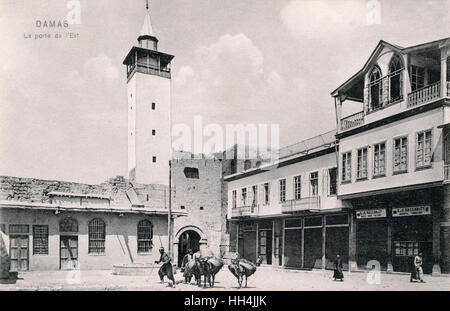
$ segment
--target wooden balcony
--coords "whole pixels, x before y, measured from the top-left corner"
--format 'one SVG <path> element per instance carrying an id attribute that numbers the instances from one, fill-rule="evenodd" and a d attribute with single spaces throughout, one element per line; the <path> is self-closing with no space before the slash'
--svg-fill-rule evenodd
<path id="1" fill-rule="evenodd" d="M 149 66 L 146 64 L 138 63 L 136 67 L 136 65 L 129 66 L 127 74 L 129 80 L 136 71 L 141 73 L 148 74 L 156 75 L 167 78 L 171 79 L 171 72 L 170 68 L 159 68 L 151 66 Z"/>
<path id="2" fill-rule="evenodd" d="M 318 196 L 314 197 L 310 197 L 302 198 L 298 200 L 290 200 L 283 203 L 282 204 L 282 213 L 289 213 L 301 211 L 314 210 L 319 210 L 320 208 L 320 198 L 321 197 Z"/>
<path id="3" fill-rule="evenodd" d="M 258 205 L 254 205 L 252 206 L 240 206 L 232 209 L 232 213 L 231 216 L 232 218 L 247 217 L 257 216 L 258 214 L 259 207 Z"/>
<path id="4" fill-rule="evenodd" d="M 342 119 L 341 122 L 341 130 L 344 131 L 364 124 L 364 112 L 362 111 L 359 112 Z"/>
<path id="5" fill-rule="evenodd" d="M 441 82 L 437 82 L 430 85 L 426 86 L 408 94 L 407 108 L 411 108 L 425 104 L 429 103 L 441 97 Z M 449 87 L 447 81 L 447 93 L 449 93 Z"/>

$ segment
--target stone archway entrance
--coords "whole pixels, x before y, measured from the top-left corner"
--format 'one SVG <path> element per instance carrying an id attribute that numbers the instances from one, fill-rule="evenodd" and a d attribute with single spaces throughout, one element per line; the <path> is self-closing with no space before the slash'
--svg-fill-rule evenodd
<path id="1" fill-rule="evenodd" d="M 190 248 L 194 253 L 199 251 L 200 249 L 200 235 L 196 232 L 192 230 L 187 230 L 180 235 L 179 239 L 178 266 L 182 266 L 181 265 L 182 260 L 187 253 Z"/>
<path id="2" fill-rule="evenodd" d="M 194 253 L 199 251 L 207 242 L 205 237 L 203 233 L 199 228 L 192 226 L 188 226 L 178 231 L 175 241 L 175 247 L 178 253 L 176 257 L 177 259 L 177 266 L 180 267 L 183 259 L 186 254 L 187 254 L 189 249 L 192 249 Z"/>

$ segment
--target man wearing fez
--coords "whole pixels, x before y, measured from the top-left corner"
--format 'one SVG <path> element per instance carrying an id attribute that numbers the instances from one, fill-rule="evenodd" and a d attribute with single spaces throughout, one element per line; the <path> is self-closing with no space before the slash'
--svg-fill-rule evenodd
<path id="1" fill-rule="evenodd" d="M 158 264 L 162 262 L 163 263 L 158 272 L 161 282 L 162 284 L 164 281 L 164 276 L 167 275 L 168 279 L 172 281 L 173 285 L 174 288 L 175 286 L 175 282 L 173 274 L 173 270 L 170 256 L 165 252 L 163 247 L 160 247 L 159 251 L 161 255 L 159 260 L 154 263 Z"/>

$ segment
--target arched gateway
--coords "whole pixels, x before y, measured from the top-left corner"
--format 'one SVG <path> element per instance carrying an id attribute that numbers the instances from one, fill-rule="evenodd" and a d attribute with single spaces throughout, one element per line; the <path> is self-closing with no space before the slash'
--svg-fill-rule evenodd
<path id="1" fill-rule="evenodd" d="M 174 251 L 175 249 L 175 254 L 174 254 L 177 258 L 177 264 L 180 268 L 182 261 L 183 257 L 186 255 L 189 249 L 192 249 L 194 253 L 200 250 L 202 245 L 207 245 L 207 239 L 202 230 L 197 227 L 193 226 L 187 226 L 180 229 L 176 234 L 174 242 L 175 246 Z"/>

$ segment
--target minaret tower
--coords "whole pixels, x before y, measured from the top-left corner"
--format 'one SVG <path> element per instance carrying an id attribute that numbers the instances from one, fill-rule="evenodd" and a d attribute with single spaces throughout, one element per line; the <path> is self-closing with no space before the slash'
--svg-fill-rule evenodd
<path id="1" fill-rule="evenodd" d="M 138 39 L 138 46 L 133 46 L 123 62 L 127 69 L 128 132 L 128 171 L 130 180 L 140 183 L 149 184 L 162 184 L 167 185 L 169 180 L 169 161 L 171 157 L 171 76 L 170 63 L 174 56 L 158 51 L 158 40 L 153 32 L 147 0 L 147 10 L 142 29 Z"/>

